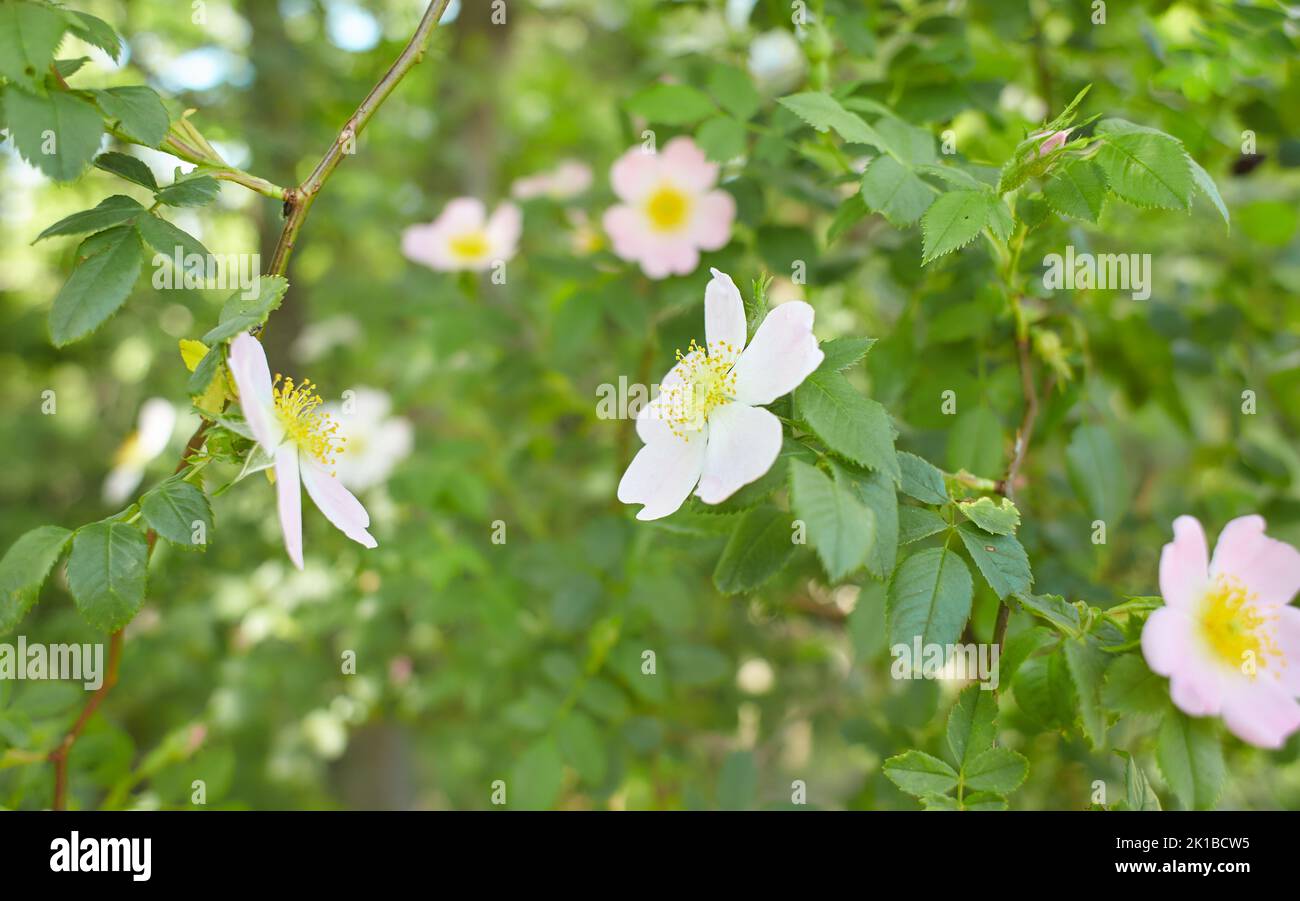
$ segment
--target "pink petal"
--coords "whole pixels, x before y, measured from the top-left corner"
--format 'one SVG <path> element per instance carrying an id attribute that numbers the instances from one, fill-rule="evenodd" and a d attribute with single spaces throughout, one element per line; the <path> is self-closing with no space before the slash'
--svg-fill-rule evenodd
<path id="1" fill-rule="evenodd" d="M 1162 551 L 1159 567 L 1159 584 L 1166 604 L 1173 607 L 1184 608 L 1191 606 L 1201 595 L 1208 581 L 1207 550 L 1204 532 L 1198 520 L 1190 516 L 1180 516 L 1173 523 L 1174 541 L 1165 545 Z"/>
<path id="2" fill-rule="evenodd" d="M 1281 661 L 1276 663 L 1270 658 L 1269 667 L 1281 665 L 1280 682 L 1293 695 L 1300 696 L 1300 608 L 1289 606 L 1283 606 L 1271 612 L 1278 616 L 1275 634 L 1275 640 L 1282 657 Z"/>
<path id="3" fill-rule="evenodd" d="M 738 403 L 729 403 L 714 409 L 708 419 L 708 442 L 703 471 L 696 494 L 706 503 L 717 504 L 729 497 L 742 487 L 757 480 L 769 470 L 778 457 L 782 443 L 782 428 L 779 419 L 767 410 Z"/>
<path id="4" fill-rule="evenodd" d="M 723 247 L 730 241 L 736 210 L 734 197 L 725 190 L 715 190 L 701 195 L 696 199 L 689 228 L 689 235 L 692 241 L 703 250 L 712 251 Z"/>
<path id="5" fill-rule="evenodd" d="M 602 218 L 602 224 L 610 238 L 613 252 L 622 259 L 635 262 L 653 246 L 653 236 L 644 218 L 634 207 L 626 205 L 616 205 L 606 210 Z"/>
<path id="6" fill-rule="evenodd" d="M 300 472 L 297 448 L 292 444 L 283 444 L 275 450 L 275 470 L 279 517 L 287 553 L 293 563 L 299 570 L 303 569 L 303 543 L 302 538 Z"/>
<path id="7" fill-rule="evenodd" d="M 522 214 L 519 207 L 511 203 L 501 203 L 493 213 L 486 226 L 486 231 L 494 260 L 506 260 L 514 256 L 522 227 Z"/>
<path id="8" fill-rule="evenodd" d="M 258 340 L 247 333 L 242 333 L 231 339 L 228 365 L 236 384 L 245 418 L 256 440 L 268 453 L 274 450 L 283 438 L 283 430 L 275 414 L 272 387 L 272 380 L 264 348 Z"/>
<path id="9" fill-rule="evenodd" d="M 791 301 L 778 306 L 768 314 L 734 368 L 736 386 L 735 397 L 739 402 L 755 406 L 766 404 L 791 391 L 819 366 L 824 356 L 812 331 L 814 312 L 812 307 L 802 301 Z"/>
<path id="10" fill-rule="evenodd" d="M 662 150 L 662 172 L 676 184 L 691 189 L 692 193 L 704 192 L 717 184 L 719 165 L 709 161 L 704 153 L 689 136 L 678 136 L 669 141 Z"/>
<path id="11" fill-rule="evenodd" d="M 1186 661 L 1182 667 L 1173 673 L 1170 684 L 1171 698 L 1176 706 L 1188 715 L 1197 716 L 1215 715 L 1220 712 L 1223 701 L 1223 688 L 1221 676 L 1211 667 L 1196 664 L 1188 665 Z"/>
<path id="12" fill-rule="evenodd" d="M 368 548 L 376 548 L 377 542 L 367 530 L 370 520 L 364 506 L 335 478 L 325 470 L 315 460 L 307 459 L 302 466 L 302 480 L 309 495 L 317 507 L 331 523 L 348 537 Z"/>
<path id="13" fill-rule="evenodd" d="M 675 438 L 671 440 L 647 445 L 640 450 L 624 474 L 618 487 L 618 499 L 624 503 L 645 505 L 637 514 L 639 520 L 653 520 L 669 515 L 678 509 L 698 482 L 703 467 L 707 434 L 703 431 L 687 440 Z"/>
<path id="14" fill-rule="evenodd" d="M 486 208 L 482 201 L 473 197 L 460 197 L 448 202 L 441 213 L 433 222 L 433 226 L 450 234 L 456 234 L 480 229 L 484 227 L 486 216 Z"/>
<path id="15" fill-rule="evenodd" d="M 1272 749 L 1280 749 L 1288 737 L 1300 727 L 1300 705 L 1284 688 L 1269 680 L 1259 679 L 1233 693 L 1224 704 L 1223 719 L 1230 731 L 1242 740 L 1258 747 Z"/>
<path id="16" fill-rule="evenodd" d="M 1266 605 L 1287 605 L 1300 589 L 1300 551 L 1285 543 L 1265 536 L 1265 520 L 1256 514 L 1235 519 L 1227 524 L 1220 535 L 1210 567 L 1211 575 L 1225 574 L 1241 580 L 1251 592 L 1257 595 L 1259 603 Z"/>
<path id="17" fill-rule="evenodd" d="M 735 357 L 744 349 L 746 337 L 746 317 L 741 294 L 730 277 L 716 269 L 711 269 L 713 277 L 705 288 L 705 333 L 709 355 L 721 354 Z"/>
<path id="18" fill-rule="evenodd" d="M 1141 645 L 1144 657 L 1150 669 L 1159 675 L 1170 676 L 1188 656 L 1192 640 L 1192 621 L 1182 609 L 1165 606 L 1152 612 L 1144 626 L 1141 636 Z"/>
<path id="19" fill-rule="evenodd" d="M 660 174 L 660 163 L 658 155 L 646 151 L 639 145 L 628 150 L 612 165 L 610 176 L 612 189 L 621 200 L 632 203 L 638 202 L 650 191 L 659 180 Z"/>

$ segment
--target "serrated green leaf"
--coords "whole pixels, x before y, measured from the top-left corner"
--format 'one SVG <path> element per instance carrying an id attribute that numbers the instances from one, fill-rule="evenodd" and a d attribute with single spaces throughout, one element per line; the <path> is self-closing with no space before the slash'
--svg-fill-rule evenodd
<path id="1" fill-rule="evenodd" d="M 62 40 L 66 22 L 58 11 L 46 6 L 30 3 L 0 2 L 0 75 L 30 88 L 37 88 Z"/>
<path id="2" fill-rule="evenodd" d="M 923 458 L 909 452 L 901 451 L 897 454 L 901 474 L 900 491 L 924 503 L 933 504 L 943 504 L 948 502 L 949 498 L 942 472 Z"/>
<path id="3" fill-rule="evenodd" d="M 870 162 L 863 174 L 860 193 L 864 202 L 872 211 L 881 213 L 894 227 L 906 227 L 917 221 L 931 206 L 937 196 L 932 188 L 891 156 L 882 153 Z"/>
<path id="4" fill-rule="evenodd" d="M 1003 497 L 996 502 L 990 497 L 985 496 L 972 501 L 961 501 L 957 507 L 968 519 L 985 531 L 996 534 L 1014 535 L 1020 523 L 1020 514 L 1016 506 L 1009 498 Z"/>
<path id="5" fill-rule="evenodd" d="M 166 256 L 174 264 L 177 248 L 181 248 L 182 264 L 189 255 L 197 255 L 206 260 L 211 255 L 206 247 L 194 237 L 155 214 L 140 217 L 136 224 L 144 240 L 156 251 Z"/>
<path id="6" fill-rule="evenodd" d="M 81 11 L 68 10 L 69 29 L 78 37 L 87 43 L 104 50 L 115 63 L 120 60 L 122 41 L 112 27 L 103 20 Z"/>
<path id="7" fill-rule="evenodd" d="M 1060 595 L 1034 595 L 1028 592 L 1016 592 L 1015 597 L 1027 611 L 1051 624 L 1060 631 L 1072 637 L 1077 637 L 1082 634 L 1082 626 L 1078 609 L 1067 603 Z"/>
<path id="8" fill-rule="evenodd" d="M 839 237 L 868 215 L 870 211 L 860 193 L 855 193 L 841 202 L 830 225 L 827 230 L 825 243 L 829 246 Z"/>
<path id="9" fill-rule="evenodd" d="M 997 701 L 994 691 L 984 689 L 978 684 L 973 684 L 962 690 L 948 717 L 946 731 L 947 742 L 957 768 L 960 772 L 973 760 L 993 747 L 996 736 Z"/>
<path id="10" fill-rule="evenodd" d="M 759 110 L 761 99 L 748 74 L 740 69 L 726 64 L 715 64 L 710 71 L 707 86 L 708 91 L 723 109 L 740 120 L 748 120 Z"/>
<path id="11" fill-rule="evenodd" d="M 177 478 L 167 480 L 145 494 L 140 501 L 141 512 L 151 528 L 159 535 L 172 543 L 186 548 L 206 550 L 209 534 L 213 528 L 211 507 L 204 492 L 195 485 Z M 201 524 L 201 542 L 195 543 L 195 530 Z"/>
<path id="12" fill-rule="evenodd" d="M 899 465 L 894 446 L 894 430 L 888 414 L 878 402 L 862 397 L 840 373 L 818 371 L 809 376 L 794 392 L 795 415 L 834 452 L 853 462 L 871 469 L 885 471 L 896 483 L 900 478 Z"/>
<path id="13" fill-rule="evenodd" d="M 101 522 L 84 527 L 75 534 L 67 568 L 68 582 L 79 612 L 94 627 L 106 632 L 113 632 L 125 626 L 140 609 L 145 598 L 148 552 L 144 534 L 135 526 L 120 522 Z"/>
<path id="14" fill-rule="evenodd" d="M 1189 154 L 1188 159 L 1195 185 L 1209 198 L 1221 215 L 1226 226 L 1230 226 L 1230 214 L 1214 180 L 1206 170 L 1194 159 Z"/>
<path id="15" fill-rule="evenodd" d="M 1125 759 L 1125 766 L 1126 810 L 1158 811 L 1162 809 L 1159 799 L 1146 776 L 1138 765 L 1135 758 L 1127 752 L 1120 751 L 1116 752 Z"/>
<path id="16" fill-rule="evenodd" d="M 1207 718 L 1191 718 L 1178 711 L 1171 711 L 1163 720 L 1158 734 L 1156 756 L 1161 772 L 1185 809 L 1208 809 L 1214 806 L 1222 790 L 1225 777 L 1225 767 L 1220 740 L 1215 722 Z"/>
<path id="17" fill-rule="evenodd" d="M 1194 182 L 1190 160 L 1176 138 L 1149 130 L 1114 130 L 1117 120 L 1106 120 L 1099 124 L 1097 136 L 1103 141 L 1094 159 L 1105 174 L 1111 190 L 1118 196 L 1133 205 L 1146 208 L 1188 209 Z"/>
<path id="18" fill-rule="evenodd" d="M 1008 806 L 1006 799 L 1000 795 L 990 792 L 973 792 L 965 797 L 962 804 L 962 809 L 970 811 L 997 811 L 1006 810 Z"/>
<path id="19" fill-rule="evenodd" d="M 822 92 L 807 92 L 779 98 L 778 102 L 794 113 L 817 131 L 822 132 L 832 129 L 846 142 L 872 145 L 883 151 L 887 146 L 886 140 L 860 117 L 844 108 L 834 97 Z"/>
<path id="20" fill-rule="evenodd" d="M 1109 662 L 1109 656 L 1098 647 L 1094 638 L 1086 636 L 1081 640 L 1067 639 L 1064 643 L 1064 651 L 1068 670 L 1074 683 L 1075 693 L 1084 734 L 1093 748 L 1101 748 L 1106 744 L 1107 720 L 1102 706 L 1101 693 L 1106 666 Z"/>
<path id="21" fill-rule="evenodd" d="M 114 151 L 99 154 L 94 161 L 94 165 L 101 170 L 106 171 L 153 191 L 158 191 L 158 186 L 151 170 L 145 162 L 136 157 Z"/>
<path id="22" fill-rule="evenodd" d="M 1026 552 L 1015 536 L 989 534 L 964 523 L 957 527 L 957 532 L 984 578 L 1000 599 L 1010 594 L 1029 591 L 1033 580 Z"/>
<path id="23" fill-rule="evenodd" d="M 117 226 L 91 236 L 78 249 L 78 262 L 71 275 L 55 299 L 50 314 L 50 329 L 53 343 L 60 347 L 86 336 L 116 312 L 129 295 L 142 266 L 143 248 L 138 230 L 132 226 Z"/>
<path id="24" fill-rule="evenodd" d="M 264 323 L 271 312 L 278 308 L 288 288 L 288 281 L 280 276 L 259 276 L 256 295 L 250 298 L 244 298 L 242 289 L 232 294 L 224 303 L 219 318 L 219 324 L 202 337 L 203 342 L 211 345 L 252 329 Z"/>
<path id="25" fill-rule="evenodd" d="M 1044 199 L 1051 208 L 1062 215 L 1096 223 L 1102 211 L 1108 190 L 1102 170 L 1090 160 L 1077 159 L 1068 162 L 1058 168 L 1044 186 L 1043 191 Z"/>
<path id="26" fill-rule="evenodd" d="M 93 209 L 80 211 L 62 219 L 42 231 L 35 240 L 39 241 L 48 237 L 64 235 L 82 234 L 99 231 L 130 222 L 140 216 L 145 210 L 136 200 L 124 195 L 113 195 L 103 200 Z"/>
<path id="27" fill-rule="evenodd" d="M 1018 788 L 1023 782 L 1028 772 L 1028 760 L 1019 753 L 1003 748 L 993 748 L 984 752 L 969 763 L 962 773 L 964 785 L 976 791 L 1006 794 Z"/>
<path id="28" fill-rule="evenodd" d="M 186 177 L 175 179 L 172 184 L 165 187 L 156 193 L 155 198 L 161 203 L 176 207 L 204 206 L 217 197 L 220 191 L 220 184 L 216 179 L 205 175 L 191 175 Z"/>
<path id="29" fill-rule="evenodd" d="M 731 535 L 715 568 L 713 579 L 718 590 L 726 595 L 755 590 L 771 578 L 785 566 L 794 551 L 792 524 L 790 515 L 768 504 L 750 510 L 743 515 Z"/>
<path id="30" fill-rule="evenodd" d="M 97 103 L 109 119 L 117 122 L 121 130 L 130 137 L 150 147 L 158 147 L 166 137 L 170 124 L 170 118 L 158 94 L 147 86 L 123 86 L 91 91 Z"/>
<path id="31" fill-rule="evenodd" d="M 20 536 L 0 560 L 0 634 L 6 633 L 15 627 L 38 600 L 39 593 L 50 571 L 64 550 L 72 535 L 71 531 L 55 526 L 41 526 Z"/>
<path id="32" fill-rule="evenodd" d="M 899 511 L 899 543 L 903 546 L 941 532 L 948 527 L 948 523 L 938 514 L 933 511 L 923 508 L 914 506 L 900 506 Z"/>
<path id="33" fill-rule="evenodd" d="M 792 507 L 796 516 L 806 524 L 807 538 L 815 549 L 832 582 L 837 582 L 864 563 L 875 539 L 875 523 L 873 514 L 859 502 L 854 493 L 846 486 L 839 484 L 814 466 L 798 460 L 790 462 Z"/>
<path id="34" fill-rule="evenodd" d="M 883 774 L 903 791 L 918 797 L 932 794 L 941 795 L 958 785 L 958 773 L 944 761 L 918 750 L 910 750 L 902 754 L 887 759 L 882 766 Z"/>
<path id="35" fill-rule="evenodd" d="M 669 125 L 687 125 L 698 121 L 716 112 L 716 107 L 707 95 L 692 87 L 682 84 L 655 83 L 639 91 L 628 100 L 626 105 L 629 112 L 641 116 L 651 122 Z"/>
<path id="36" fill-rule="evenodd" d="M 875 527 L 875 537 L 865 561 L 866 568 L 875 578 L 883 580 L 888 578 L 895 566 L 899 541 L 899 505 L 896 485 L 885 473 L 878 471 L 863 473 L 849 470 L 836 464 L 835 469 L 835 481 L 845 483 L 853 490 L 858 500 L 872 513 Z"/>
<path id="37" fill-rule="evenodd" d="M 969 617 L 973 595 L 973 587 L 969 571 L 964 562 L 955 552 L 945 546 L 922 550 L 903 561 L 894 573 L 888 589 L 886 614 L 890 645 L 904 644 L 909 645 L 919 636 L 923 645 L 948 645 L 958 641 Z"/>
<path id="38" fill-rule="evenodd" d="M 849 368 L 861 361 L 876 343 L 877 339 L 846 336 L 823 342 L 819 345 L 824 355 L 823 361 L 818 367 L 818 371 L 831 371 L 838 372 Z"/>
<path id="39" fill-rule="evenodd" d="M 72 181 L 85 170 L 98 150 L 104 127 L 99 112 L 90 103 L 70 94 L 56 91 L 44 96 L 35 96 L 10 84 L 3 92 L 5 114 L 16 147 L 24 159 L 57 181 Z"/>
<path id="40" fill-rule="evenodd" d="M 1068 727 L 1073 724 L 1076 708 L 1072 682 L 1063 655 L 1058 653 L 1051 653 L 1045 656 L 1031 657 L 1023 662 L 1015 675 L 1014 690 L 1016 700 L 1023 713 L 1047 728 Z"/>
<path id="41" fill-rule="evenodd" d="M 923 243 L 923 266 L 970 243 L 989 224 L 994 213 L 994 203 L 999 201 L 991 192 L 964 190 L 946 192 L 938 197 L 928 208 L 921 220 Z"/>

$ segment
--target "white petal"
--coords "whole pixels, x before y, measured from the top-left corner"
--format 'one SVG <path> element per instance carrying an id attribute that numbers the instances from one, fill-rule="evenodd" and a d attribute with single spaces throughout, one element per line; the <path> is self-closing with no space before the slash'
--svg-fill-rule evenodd
<path id="1" fill-rule="evenodd" d="M 145 460 L 152 460 L 165 450 L 174 430 L 177 419 L 176 410 L 170 401 L 160 398 L 150 398 L 141 407 L 138 423 L 139 452 Z"/>
<path id="2" fill-rule="evenodd" d="M 245 418 L 257 442 L 270 452 L 279 445 L 283 437 L 283 430 L 274 412 L 271 376 L 264 349 L 259 341 L 247 333 L 241 333 L 230 342 L 229 367 L 236 384 Z"/>
<path id="3" fill-rule="evenodd" d="M 757 480 L 769 470 L 779 455 L 782 443 L 782 428 L 779 419 L 767 410 L 738 403 L 730 403 L 717 408 L 709 415 L 708 440 L 703 473 L 696 493 L 706 503 L 715 504 L 725 500 L 741 487 Z"/>
<path id="4" fill-rule="evenodd" d="M 293 444 L 283 444 L 275 451 L 275 470 L 279 517 L 287 554 L 298 569 L 303 569 L 303 550 L 301 516 L 301 495 L 298 450 Z"/>
<path id="5" fill-rule="evenodd" d="M 1201 524 L 1192 516 L 1182 515 L 1173 522 L 1174 540 L 1163 547 L 1159 564 L 1159 584 L 1166 604 L 1174 608 L 1189 608 L 1202 594 L 1208 581 L 1207 544 Z"/>
<path id="6" fill-rule="evenodd" d="M 320 466 L 315 460 L 307 459 L 302 466 L 302 480 L 309 495 L 317 507 L 331 523 L 348 537 L 368 548 L 377 547 L 377 542 L 367 530 L 370 521 L 369 516 L 363 505 L 335 478 Z"/>
<path id="7" fill-rule="evenodd" d="M 707 433 L 702 431 L 687 440 L 678 438 L 646 445 L 638 452 L 620 481 L 617 494 L 619 500 L 625 503 L 645 505 L 637 515 L 639 520 L 652 520 L 666 516 L 676 511 L 686 499 L 698 481 L 703 468 Z"/>
<path id="8" fill-rule="evenodd" d="M 711 356 L 720 354 L 734 358 L 739 355 L 745 344 L 746 334 L 746 318 L 741 294 L 730 277 L 716 269 L 711 269 L 713 277 L 705 288 L 705 330 L 708 352 Z"/>
<path id="9" fill-rule="evenodd" d="M 812 331 L 814 312 L 812 307 L 802 301 L 791 301 L 778 306 L 769 313 L 756 332 L 753 340 L 742 354 L 733 371 L 736 378 L 735 400 L 750 405 L 764 405 L 793 390 L 820 365 L 824 356 Z"/>

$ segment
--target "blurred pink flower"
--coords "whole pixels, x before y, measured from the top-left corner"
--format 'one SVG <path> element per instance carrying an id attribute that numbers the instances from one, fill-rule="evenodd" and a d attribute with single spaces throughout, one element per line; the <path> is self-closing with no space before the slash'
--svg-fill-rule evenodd
<path id="1" fill-rule="evenodd" d="M 1047 138 L 1039 145 L 1038 156 L 1043 157 L 1060 148 L 1067 142 L 1070 132 L 1074 129 L 1068 129 L 1052 133 L 1044 132 L 1032 135 L 1032 139 Z"/>
<path id="2" fill-rule="evenodd" d="M 451 200 L 432 223 L 411 225 L 402 234 L 402 252 L 410 259 L 438 271 L 484 270 L 515 255 L 522 226 L 522 214 L 514 203 L 501 203 L 489 218 L 483 202 L 475 198 L 465 197 Z"/>
<path id="3" fill-rule="evenodd" d="M 1228 728 L 1243 741 L 1263 748 L 1279 748 L 1300 723 L 1300 609 L 1288 605 L 1300 586 L 1300 553 L 1292 546 L 1264 535 L 1265 521 L 1258 515 L 1235 518 L 1223 528 L 1212 558 L 1207 562 L 1207 543 L 1200 522 L 1186 515 L 1174 520 L 1174 541 L 1164 546 L 1159 565 L 1159 582 L 1166 605 L 1151 614 L 1140 638 L 1145 659 L 1154 673 L 1170 677 L 1171 700 L 1189 716 L 1222 716 Z"/>
<path id="4" fill-rule="evenodd" d="M 246 422 L 257 443 L 273 459 L 280 522 L 288 556 L 298 569 L 303 569 L 303 553 L 300 486 L 305 486 L 309 497 L 332 524 L 350 538 L 370 549 L 378 545 L 367 529 L 371 519 L 361 503 L 337 480 L 331 469 L 340 441 L 335 434 L 337 426 L 329 416 L 316 411 L 322 402 L 310 380 L 298 384 L 277 375 L 274 384 L 261 342 L 244 332 L 230 341 L 229 368 L 235 381 Z"/>
<path id="5" fill-rule="evenodd" d="M 659 153 L 650 153 L 638 146 L 627 151 L 611 167 L 611 185 L 622 202 L 604 212 L 603 224 L 611 239 L 613 250 L 620 258 L 638 263 L 646 275 L 655 279 L 692 273 L 699 264 L 699 250 L 717 250 L 728 243 L 736 211 L 733 197 L 725 191 L 716 189 L 719 166 L 708 161 L 692 139 L 683 136 L 671 139 Z"/>
<path id="6" fill-rule="evenodd" d="M 565 200 L 581 194 L 591 185 L 593 178 L 591 169 L 587 164 L 573 160 L 565 160 L 552 169 L 519 179 L 514 182 L 511 189 L 512 196 L 523 201 L 542 196 L 557 200 Z"/>
<path id="7" fill-rule="evenodd" d="M 740 293 L 729 276 L 715 269 L 705 292 L 706 349 L 694 343 L 663 379 L 658 395 L 637 416 L 637 432 L 645 444 L 630 464 L 618 486 L 617 498 L 624 503 L 644 505 L 636 517 L 647 521 L 671 515 L 694 490 L 704 503 L 717 504 L 766 473 L 777 459 L 782 443 L 782 425 L 776 416 L 762 407 L 795 389 L 825 358 L 812 331 L 814 308 L 801 301 L 786 302 L 771 310 L 746 347 L 746 317 Z"/>

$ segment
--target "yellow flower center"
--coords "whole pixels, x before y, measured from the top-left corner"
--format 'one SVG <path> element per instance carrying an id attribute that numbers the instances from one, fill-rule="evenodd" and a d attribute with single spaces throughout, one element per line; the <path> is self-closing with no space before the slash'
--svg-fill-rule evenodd
<path id="1" fill-rule="evenodd" d="M 310 454 L 325 465 L 332 466 L 335 461 L 335 455 L 342 450 L 346 440 L 337 434 L 338 425 L 327 413 L 316 412 L 322 401 L 310 379 L 297 384 L 292 379 L 276 374 L 273 387 L 273 399 L 276 415 L 285 432 L 286 439 Z"/>
<path id="2" fill-rule="evenodd" d="M 449 246 L 452 253 L 462 259 L 477 260 L 485 256 L 489 250 L 489 242 L 486 234 L 482 229 L 458 235 L 450 239 Z"/>
<path id="3" fill-rule="evenodd" d="M 679 381 L 662 389 L 659 398 L 663 417 L 675 435 L 689 441 L 689 432 L 697 432 L 703 427 L 713 409 L 732 400 L 735 389 L 735 374 L 731 371 L 740 350 L 727 342 L 714 342 L 711 354 L 692 340 L 686 352 L 677 351 Z"/>
<path id="4" fill-rule="evenodd" d="M 684 193 L 669 185 L 663 185 L 650 195 L 645 206 L 645 210 L 652 226 L 656 231 L 667 232 L 678 230 L 685 222 L 690 211 L 690 198 Z"/>
<path id="5" fill-rule="evenodd" d="M 1271 657 L 1280 657 L 1280 652 L 1274 640 L 1269 623 L 1277 617 L 1255 603 L 1258 597 L 1250 592 L 1241 581 L 1231 576 L 1219 575 L 1206 590 L 1201 599 L 1198 620 L 1202 636 L 1211 650 L 1221 661 L 1253 678 L 1257 670 L 1267 666 Z"/>

